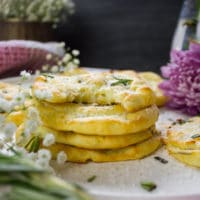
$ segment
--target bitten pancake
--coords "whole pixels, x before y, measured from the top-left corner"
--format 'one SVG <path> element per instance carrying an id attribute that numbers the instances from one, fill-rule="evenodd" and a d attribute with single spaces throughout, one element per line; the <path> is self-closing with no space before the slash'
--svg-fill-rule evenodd
<path id="1" fill-rule="evenodd" d="M 52 145 L 48 148 L 51 152 L 53 156 L 55 159 L 57 155 L 60 151 L 64 151 L 67 155 L 68 159 L 68 161 L 75 162 L 81 162 L 81 163 L 89 161 L 98 162 L 109 162 L 120 161 L 129 160 L 140 159 L 154 152 L 161 145 L 161 141 L 159 136 L 155 136 L 141 143 L 123 148 L 111 150 L 90 150 L 78 148 L 67 145 L 59 144 L 59 143 Z"/>
<path id="2" fill-rule="evenodd" d="M 89 135 L 85 135 L 77 133 L 67 132 L 62 132 L 58 131 L 42 126 L 38 127 L 34 132 L 29 138 L 21 137 L 23 132 L 24 132 L 24 128 L 22 124 L 17 130 L 16 135 L 16 142 L 19 144 L 24 145 L 34 136 L 40 136 L 38 137 L 43 138 L 49 133 L 53 134 L 57 143 L 65 144 L 88 149 L 111 149 L 120 148 L 139 143 L 151 137 L 156 134 L 156 132 L 155 127 L 152 127 L 147 130 L 140 132 L 132 134 L 119 136 L 105 136 Z"/>
<path id="3" fill-rule="evenodd" d="M 158 106 L 162 106 L 167 102 L 167 98 L 164 94 L 159 88 L 159 85 L 163 80 L 159 75 L 153 72 L 140 72 L 139 75 L 143 78 L 144 78 L 148 85 L 149 86 L 151 87 L 155 94 L 156 98 L 156 105 Z"/>
<path id="4" fill-rule="evenodd" d="M 195 166 L 200 167 L 200 117 L 194 117 L 187 120 L 182 120 L 180 119 L 173 123 L 170 127 L 167 132 L 167 148 L 170 154 L 180 161 L 192 166 Z"/>
<path id="5" fill-rule="evenodd" d="M 102 106 L 93 105 L 71 104 L 73 103 L 65 104 L 54 104 L 43 102 L 36 101 L 35 104 L 40 114 L 41 119 L 45 126 L 52 128 L 56 130 L 67 131 L 91 135 L 118 135 L 135 133 L 146 129 L 155 124 L 156 120 L 158 119 L 159 111 L 155 105 L 133 113 L 128 113 L 122 106 L 118 105 Z"/>
<path id="6" fill-rule="evenodd" d="M 40 100 L 41 100 L 53 103 L 80 103 L 104 105 L 119 104 L 126 110 L 130 112 L 136 111 L 149 106 L 153 105 L 155 102 L 155 97 L 154 93 L 151 88 L 147 86 L 146 82 L 134 71 L 116 71 L 112 72 L 99 72 L 83 74 L 74 75 L 70 76 L 52 75 L 45 75 L 37 77 L 33 85 L 33 95 Z"/>

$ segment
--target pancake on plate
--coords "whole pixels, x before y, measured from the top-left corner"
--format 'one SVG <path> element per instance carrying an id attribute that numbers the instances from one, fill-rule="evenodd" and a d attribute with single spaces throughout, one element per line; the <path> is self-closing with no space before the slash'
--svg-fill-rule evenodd
<path id="1" fill-rule="evenodd" d="M 157 149 L 158 149 L 161 144 L 161 140 L 159 135 L 155 134 L 155 135 L 139 143 L 132 145 L 130 145 L 126 147 L 114 149 L 104 149 L 99 150 L 95 149 L 87 149 L 64 144 L 58 143 L 53 144 L 48 147 L 44 147 L 50 150 L 54 159 L 56 159 L 57 154 L 62 151 L 66 153 L 68 160 L 68 161 L 75 162 L 81 162 L 81 163 L 90 161 L 97 162 L 109 162 L 120 161 L 129 160 L 140 159 L 152 153 Z M 23 132 L 19 131 L 18 132 L 16 136 L 18 140 Z M 26 143 L 22 144 L 19 144 L 24 146 L 25 144 Z"/>
<path id="2" fill-rule="evenodd" d="M 160 144 L 161 146 L 160 138 L 159 136 L 155 136 L 140 143 L 122 148 L 109 150 L 90 150 L 74 147 L 69 145 L 65 145 L 57 143 L 50 146 L 49 148 L 54 158 L 56 158 L 57 154 L 61 151 L 63 151 L 67 154 L 68 158 L 68 161 L 75 162 L 85 162 L 89 161 L 98 162 L 111 162 L 120 161 L 131 160 L 140 159 L 144 157 L 149 155 L 159 148 Z"/>
<path id="3" fill-rule="evenodd" d="M 115 105 L 101 106 L 89 104 L 80 104 L 70 103 L 54 104 L 40 101 L 36 101 L 35 104 L 37 109 L 40 114 L 41 119 L 45 126 L 52 128 L 56 130 L 67 131 L 71 131 L 84 134 L 101 135 L 116 135 L 129 134 L 141 131 L 146 129 L 154 125 L 158 118 L 159 112 L 158 108 L 154 105 L 138 111 L 129 113 L 120 105 Z"/>
<path id="4" fill-rule="evenodd" d="M 125 71 L 101 72 L 74 75 L 70 76 L 54 75 L 42 75 L 37 77 L 33 85 L 33 94 L 37 99 L 52 103 L 82 103 L 89 104 L 106 105 L 117 104 L 121 105 L 124 109 L 130 112 L 136 111 L 150 106 L 155 103 L 155 97 L 154 93 L 150 87 L 148 87 L 146 83 L 135 71 Z"/>
<path id="5" fill-rule="evenodd" d="M 184 120 L 180 119 L 173 123 L 169 128 L 167 132 L 167 148 L 170 154 L 178 160 L 186 164 L 197 167 L 200 167 L 200 117 L 193 117 L 188 120 Z"/>
<path id="6" fill-rule="evenodd" d="M 58 143 L 65 144 L 77 147 L 88 149 L 113 149 L 120 148 L 139 143 L 150 138 L 157 133 L 155 129 L 155 127 L 151 127 L 148 129 L 141 132 L 126 135 L 110 136 L 89 135 L 79 134 L 81 133 L 68 132 L 64 132 L 58 131 L 48 128 L 44 126 L 40 126 L 28 137 L 30 138 L 20 137 L 24 131 L 24 126 L 23 124 L 17 129 L 16 136 L 16 140 L 17 144 L 21 144 L 23 145 L 27 143 L 33 136 L 38 136 L 42 139 L 44 139 L 49 133 L 53 134 L 55 138 L 55 142 Z"/>

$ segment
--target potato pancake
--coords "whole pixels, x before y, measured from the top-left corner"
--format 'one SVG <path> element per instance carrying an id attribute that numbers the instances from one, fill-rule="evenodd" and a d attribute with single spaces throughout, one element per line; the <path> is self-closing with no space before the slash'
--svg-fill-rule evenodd
<path id="1" fill-rule="evenodd" d="M 33 85 L 33 94 L 37 99 L 52 103 L 78 103 L 93 104 L 104 105 L 119 104 L 126 110 L 130 112 L 136 111 L 152 105 L 155 103 L 155 95 L 151 88 L 147 86 L 146 81 L 141 78 L 135 71 L 125 71 L 103 72 L 88 73 L 68 76 L 56 75 L 42 75 L 37 77 Z"/>
<path id="2" fill-rule="evenodd" d="M 82 163 L 90 161 L 97 162 L 111 162 L 118 161 L 131 160 L 140 159 L 144 157 L 149 155 L 159 148 L 160 144 L 161 146 L 161 141 L 159 136 L 155 136 L 143 142 L 123 148 L 116 149 L 112 150 L 89 150 L 61 144 L 57 143 L 47 148 L 52 152 L 53 158 L 56 158 L 58 153 L 63 150 L 67 155 L 68 161 L 75 162 L 80 162 Z"/>
<path id="3" fill-rule="evenodd" d="M 170 154 L 176 158 L 178 160 L 192 166 L 200 167 L 200 117 L 194 117 L 187 120 L 185 120 L 179 119 L 170 126 L 167 132 L 167 148 Z"/>
<path id="4" fill-rule="evenodd" d="M 86 134 L 91 135 L 117 135 L 130 134 L 138 132 L 146 129 L 150 127 L 155 124 L 156 120 L 158 119 L 159 111 L 156 105 L 149 107 L 133 113 L 128 113 L 122 106 L 118 105 L 101 106 L 93 105 L 86 105 L 69 103 L 59 104 L 53 104 L 45 102 L 36 101 L 35 104 L 40 114 L 41 119 L 44 125 L 53 129 L 63 131 L 70 131 L 78 133 Z"/>
<path id="5" fill-rule="evenodd" d="M 24 126 L 22 125 L 17 129 L 16 136 L 16 140 L 17 144 L 24 146 L 33 136 L 38 136 L 43 139 L 46 135 L 50 133 L 53 134 L 57 143 L 65 144 L 88 149 L 113 149 L 120 148 L 139 143 L 147 139 L 148 139 L 157 133 L 154 126 L 146 130 L 137 133 L 125 135 L 111 136 L 86 135 L 80 134 L 81 133 L 65 132 L 57 131 L 46 127 L 44 126 L 40 126 L 28 137 L 30 138 L 20 137 L 24 131 Z"/>

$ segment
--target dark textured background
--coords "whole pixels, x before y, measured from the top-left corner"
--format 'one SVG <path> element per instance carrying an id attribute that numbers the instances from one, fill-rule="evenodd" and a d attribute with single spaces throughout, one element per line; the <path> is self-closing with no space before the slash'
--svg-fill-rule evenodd
<path id="1" fill-rule="evenodd" d="M 179 14 L 181 8 L 182 0 L 74 0 L 76 7 L 76 14 L 70 18 L 69 23 L 65 26 L 60 27 L 60 39 L 65 40 L 68 45 L 81 51 L 81 57 L 80 57 L 82 66 L 113 68 L 130 68 L 140 70 L 148 70 L 159 71 L 159 67 L 167 62 L 169 58 L 169 53 L 171 41 Z"/>

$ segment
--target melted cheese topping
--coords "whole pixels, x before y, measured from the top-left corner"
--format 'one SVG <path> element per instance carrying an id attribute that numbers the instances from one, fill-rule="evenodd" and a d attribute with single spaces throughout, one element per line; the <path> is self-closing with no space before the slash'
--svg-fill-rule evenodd
<path id="1" fill-rule="evenodd" d="M 181 149 L 190 149 L 188 150 L 200 149 L 200 117 L 194 117 L 183 123 L 177 123 L 170 128 L 169 129 L 167 133 L 168 133 L 168 143 Z"/>
<path id="2" fill-rule="evenodd" d="M 50 76 L 41 76 L 37 77 L 33 86 L 33 92 L 34 96 L 40 100 L 42 100 L 53 103 L 62 103 L 66 102 L 71 103 L 71 102 L 78 103 L 85 103 L 89 104 L 94 103 L 99 105 L 103 105 L 120 104 L 128 111 L 136 111 L 154 104 L 155 102 L 155 96 L 153 91 L 147 85 L 144 80 L 139 77 L 135 72 L 131 71 L 115 71 L 113 72 L 100 72 L 83 74 L 68 76 L 62 76 L 58 75 Z"/>

